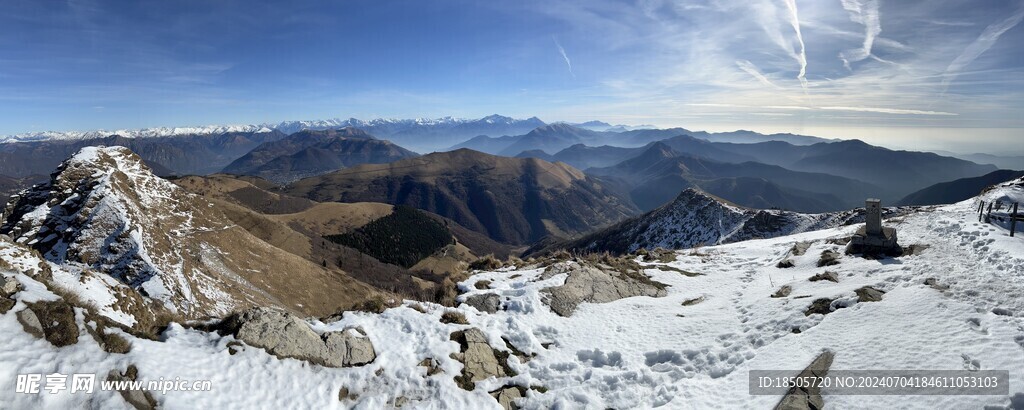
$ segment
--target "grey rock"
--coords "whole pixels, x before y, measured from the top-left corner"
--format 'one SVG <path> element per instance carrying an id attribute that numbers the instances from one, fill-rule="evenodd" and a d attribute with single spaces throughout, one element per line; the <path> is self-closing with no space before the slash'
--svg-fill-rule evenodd
<path id="1" fill-rule="evenodd" d="M 6 278 L 0 275 L 0 296 L 10 297 L 24 288 L 15 278 Z"/>
<path id="2" fill-rule="evenodd" d="M 248 310 L 241 314 L 238 319 L 240 325 L 234 336 L 249 345 L 265 349 L 269 353 L 281 358 L 292 358 L 309 361 L 324 358 L 326 347 L 319 335 L 315 332 L 303 321 L 297 317 L 279 310 L 261 307 Z"/>
<path id="3" fill-rule="evenodd" d="M 341 331 L 328 332 L 321 336 L 312 330 L 306 322 L 291 314 L 271 308 L 259 307 L 244 312 L 228 320 L 227 329 L 238 339 L 251 346 L 262 348 L 276 357 L 303 360 L 328 367 L 343 367 L 364 365 L 373 361 L 376 356 L 371 341 L 363 335 L 348 329 Z"/>
<path id="4" fill-rule="evenodd" d="M 499 310 L 501 299 L 499 295 L 492 293 L 488 293 L 486 294 L 474 295 L 467 298 L 466 297 L 465 304 L 473 307 L 482 312 L 491 313 L 495 313 Z"/>
<path id="5" fill-rule="evenodd" d="M 833 282 L 838 283 L 839 279 L 836 272 L 828 271 L 824 272 L 813 276 L 808 280 L 813 282 L 825 280 Z"/>
<path id="6" fill-rule="evenodd" d="M 42 339 L 44 336 L 43 328 L 36 314 L 30 309 L 24 309 L 16 313 L 17 320 L 22 324 L 24 330 L 32 336 Z"/>
<path id="7" fill-rule="evenodd" d="M 464 367 L 460 376 L 456 376 L 455 380 L 464 390 L 474 390 L 476 382 L 485 380 L 491 377 L 504 377 L 510 374 L 505 370 L 507 365 L 506 361 L 508 354 L 497 352 L 490 346 L 484 333 L 479 328 L 470 328 L 462 331 L 453 332 L 450 338 L 460 344 L 460 352 L 454 355 L 455 359 L 463 363 Z"/>
<path id="8" fill-rule="evenodd" d="M 807 387 L 792 387 L 774 409 L 778 410 L 819 410 L 824 408 L 824 401 L 820 394 L 820 386 L 811 386 Z M 810 365 L 797 376 L 800 377 L 826 377 L 835 355 L 830 351 L 825 351 L 815 358 Z"/>
<path id="9" fill-rule="evenodd" d="M 666 285 L 651 280 L 642 273 L 636 272 L 631 274 L 615 271 L 611 269 L 600 269 L 594 266 L 570 263 L 551 266 L 552 270 L 544 274 L 569 273 L 564 285 L 544 289 L 545 301 L 555 313 L 561 316 L 570 316 L 581 302 L 604 303 L 635 296 L 662 297 L 667 296 Z"/>
<path id="10" fill-rule="evenodd" d="M 790 295 L 792 291 L 792 287 L 788 285 L 784 285 L 773 294 L 770 296 L 773 298 L 779 298 L 786 297 Z"/>
<path id="11" fill-rule="evenodd" d="M 376 357 L 374 349 L 370 340 L 366 337 L 347 330 L 348 331 L 338 331 L 328 332 L 323 335 L 323 340 L 327 350 L 325 357 L 325 365 L 331 367 L 338 367 L 361 366 L 372 362 Z"/>
<path id="12" fill-rule="evenodd" d="M 518 386 L 507 386 L 498 390 L 490 392 L 491 396 L 495 398 L 504 410 L 514 410 L 520 408 L 515 402 L 516 399 L 525 397 L 523 388 Z"/>
<path id="13" fill-rule="evenodd" d="M 809 316 L 813 314 L 818 314 L 827 315 L 833 311 L 832 306 L 833 300 L 826 298 L 820 298 L 813 301 L 811 305 L 804 311 L 805 316 Z"/>
<path id="14" fill-rule="evenodd" d="M 882 291 L 869 286 L 865 286 L 854 291 L 858 297 L 858 302 L 874 302 L 881 301 L 885 292 Z"/>
<path id="15" fill-rule="evenodd" d="M 811 244 L 810 242 L 796 242 L 791 249 L 791 254 L 795 256 L 799 256 L 804 255 L 809 248 Z"/>

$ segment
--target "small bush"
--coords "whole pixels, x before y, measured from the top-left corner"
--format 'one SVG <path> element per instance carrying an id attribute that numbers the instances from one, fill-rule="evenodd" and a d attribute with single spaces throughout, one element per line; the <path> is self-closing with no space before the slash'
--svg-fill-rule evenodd
<path id="1" fill-rule="evenodd" d="M 490 280 L 480 280 L 476 282 L 475 281 L 474 287 L 479 290 L 485 290 L 490 288 L 491 282 Z"/>
<path id="2" fill-rule="evenodd" d="M 449 310 L 442 314 L 440 321 L 442 323 L 449 324 L 453 324 L 468 325 L 469 323 L 466 317 L 462 313 L 457 311 Z"/>
<path id="3" fill-rule="evenodd" d="M 476 260 L 469 265 L 469 270 L 480 271 L 491 271 L 500 269 L 504 264 L 492 255 L 490 254 Z"/>
<path id="4" fill-rule="evenodd" d="M 376 296 L 356 304 L 351 308 L 346 310 L 351 311 L 359 311 L 379 314 L 384 312 L 387 308 L 395 307 L 394 301 L 386 300 L 380 296 Z"/>

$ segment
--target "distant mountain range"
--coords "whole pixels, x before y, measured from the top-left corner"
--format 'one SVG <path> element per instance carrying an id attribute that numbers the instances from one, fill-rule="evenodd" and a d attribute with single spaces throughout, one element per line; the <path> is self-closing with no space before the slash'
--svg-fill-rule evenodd
<path id="1" fill-rule="evenodd" d="M 878 192 L 881 188 L 855 180 L 821 173 L 810 173 L 793 171 L 777 166 L 748 161 L 737 163 L 720 162 L 703 156 L 678 152 L 665 142 L 658 142 L 651 145 L 641 154 L 611 167 L 587 169 L 589 174 L 623 180 L 628 185 L 631 198 L 643 211 L 653 209 L 675 198 L 680 191 L 693 187 L 698 187 L 744 206 L 762 208 L 777 207 L 796 211 L 817 212 L 851 208 L 864 198 Z"/>
<path id="2" fill-rule="evenodd" d="M 746 144 L 757 142 L 776 141 L 786 142 L 795 145 L 806 145 L 833 141 L 822 138 L 789 134 L 773 134 L 767 135 L 749 131 L 738 131 L 723 133 L 710 133 L 702 131 L 691 131 L 683 128 L 616 130 L 597 131 L 592 128 L 580 127 L 565 123 L 554 123 L 534 129 L 524 135 L 506 135 L 498 137 L 491 135 L 481 135 L 453 146 L 449 149 L 467 148 L 496 155 L 515 156 L 525 151 L 540 150 L 548 154 L 555 153 L 578 144 L 593 146 L 639 147 L 654 142 L 682 135 L 686 135 L 710 142 L 728 142 Z"/>
<path id="3" fill-rule="evenodd" d="M 304 121 L 289 121 L 251 125 L 183 127 L 165 127 L 138 129 L 56 132 L 52 131 L 20 134 L 0 137 L 0 142 L 67 140 L 87 140 L 117 135 L 128 138 L 150 138 L 189 135 L 217 135 L 229 133 L 267 133 L 276 131 L 286 135 L 305 130 L 321 130 L 354 127 L 420 152 L 429 152 L 446 147 L 479 135 L 515 135 L 524 134 L 546 123 L 535 117 L 519 119 L 497 115 L 491 115 L 478 119 L 464 119 L 449 117 L 434 119 L 375 119 L 366 121 L 353 118 Z"/>
<path id="4" fill-rule="evenodd" d="M 347 127 L 339 130 L 312 131 L 308 130 L 300 131 L 279 140 L 264 143 L 225 167 L 223 172 L 227 173 L 257 176 L 279 183 L 287 183 L 303 178 L 322 174 L 361 164 L 371 164 L 386 163 L 419 155 L 385 140 L 380 140 L 357 128 Z"/>

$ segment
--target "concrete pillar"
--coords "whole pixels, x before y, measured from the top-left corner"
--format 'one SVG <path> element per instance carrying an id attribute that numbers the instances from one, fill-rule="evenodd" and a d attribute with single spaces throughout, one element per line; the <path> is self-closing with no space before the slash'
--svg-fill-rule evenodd
<path id="1" fill-rule="evenodd" d="M 866 233 L 869 235 L 882 235 L 882 212 L 879 199 L 875 199 L 871 198 L 866 200 Z"/>

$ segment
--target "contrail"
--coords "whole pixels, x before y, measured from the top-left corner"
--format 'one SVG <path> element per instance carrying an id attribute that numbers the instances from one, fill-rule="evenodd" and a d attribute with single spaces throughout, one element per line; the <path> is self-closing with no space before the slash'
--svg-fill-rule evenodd
<path id="1" fill-rule="evenodd" d="M 770 81 L 767 77 L 762 74 L 754 64 L 747 60 L 737 60 L 736 64 L 740 69 L 749 74 L 763 84 L 775 88 L 781 88 Z"/>
<path id="2" fill-rule="evenodd" d="M 805 47 L 801 32 L 797 8 L 795 0 L 783 0 L 789 12 L 789 21 L 795 32 L 800 49 L 797 59 L 801 66 L 800 71 L 797 77 L 800 81 L 802 87 L 806 93 L 807 82 L 805 77 L 807 64 L 806 53 Z"/>
<path id="3" fill-rule="evenodd" d="M 567 65 L 569 72 L 575 80 L 575 75 L 573 71 L 571 61 L 567 55 L 565 50 L 560 44 L 556 38 L 552 37 L 555 44 L 565 61 Z"/>
<path id="4" fill-rule="evenodd" d="M 1001 35 L 1021 22 L 1024 17 L 1024 4 L 1013 15 L 999 22 L 989 25 L 976 40 L 966 47 L 962 53 L 950 63 L 943 74 L 944 79 L 942 83 L 943 93 L 948 89 L 949 85 L 964 68 L 971 63 L 996 43 Z"/>
<path id="5" fill-rule="evenodd" d="M 881 30 L 878 0 L 841 0 L 842 6 L 850 15 L 851 21 L 861 24 L 865 27 L 865 35 L 861 49 L 852 49 L 841 52 L 839 56 L 848 70 L 851 70 L 850 63 L 861 61 L 871 56 L 874 40 L 880 34 Z"/>

